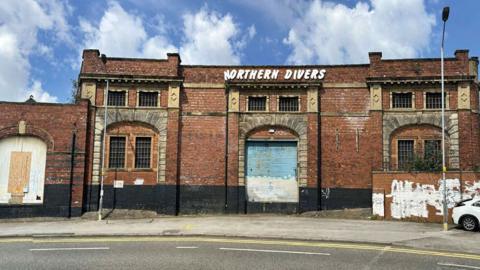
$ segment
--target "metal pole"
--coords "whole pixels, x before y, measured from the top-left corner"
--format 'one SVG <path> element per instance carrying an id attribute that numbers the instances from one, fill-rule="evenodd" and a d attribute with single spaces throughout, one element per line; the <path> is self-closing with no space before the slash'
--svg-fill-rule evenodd
<path id="1" fill-rule="evenodd" d="M 75 129 L 72 136 L 71 151 L 70 171 L 70 182 L 69 201 L 69 212 L 68 217 L 71 218 L 72 212 L 72 201 L 73 183 L 75 164 L 75 157 L 76 137 L 76 133 Z"/>
<path id="2" fill-rule="evenodd" d="M 102 158 L 101 180 L 100 187 L 99 209 L 98 210 L 98 221 L 102 221 L 102 212 L 103 204 L 104 188 L 105 168 L 106 164 L 105 163 L 105 153 L 106 143 L 107 121 L 107 108 L 108 100 L 107 102 L 109 87 L 109 82 L 110 81 L 106 80 L 106 89 L 104 92 L 104 118 L 103 137 Z"/>
<path id="3" fill-rule="evenodd" d="M 446 171 L 447 171 L 445 159 L 445 100 L 444 77 L 444 44 L 445 24 L 444 20 L 443 27 L 442 37 L 441 52 L 441 92 L 442 98 L 441 96 L 442 106 L 442 167 L 443 201 L 443 230 L 446 231 L 448 230 L 448 215 L 447 196 L 447 192 L 446 188 L 447 188 L 445 176 Z"/>

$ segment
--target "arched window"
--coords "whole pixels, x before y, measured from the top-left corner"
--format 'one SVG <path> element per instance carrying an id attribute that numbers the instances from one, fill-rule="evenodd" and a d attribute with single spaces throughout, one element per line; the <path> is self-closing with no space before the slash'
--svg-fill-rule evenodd
<path id="1" fill-rule="evenodd" d="M 159 165 L 159 152 L 158 148 L 159 140 L 159 132 L 152 126 L 142 122 L 118 122 L 110 125 L 107 129 L 106 148 L 106 167 L 107 171 L 106 176 L 109 181 L 114 181 L 118 180 L 123 181 L 127 184 L 133 184 L 135 180 L 141 179 L 146 184 L 153 184 L 157 182 L 157 173 Z"/>
<path id="2" fill-rule="evenodd" d="M 442 137 L 441 133 L 441 129 L 435 126 L 422 124 L 424 125 L 410 125 L 399 128 L 392 133 L 391 140 L 391 158 L 393 169 L 401 170 L 430 171 L 437 171 L 441 169 L 441 141 Z M 447 138 L 446 145 L 446 149 L 448 149 L 448 136 Z"/>

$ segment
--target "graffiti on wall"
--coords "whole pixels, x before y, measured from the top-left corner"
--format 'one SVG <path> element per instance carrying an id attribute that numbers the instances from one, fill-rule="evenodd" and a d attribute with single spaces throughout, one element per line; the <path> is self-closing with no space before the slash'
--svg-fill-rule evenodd
<path id="1" fill-rule="evenodd" d="M 322 188 L 321 191 L 321 195 L 322 199 L 329 199 L 330 195 L 330 188 Z"/>
<path id="2" fill-rule="evenodd" d="M 372 209 L 373 215 L 377 215 L 383 217 L 384 215 L 384 194 L 382 193 L 372 193 Z"/>
<path id="3" fill-rule="evenodd" d="M 476 181 L 470 182 L 472 181 L 466 181 L 464 186 L 463 188 L 464 192 L 463 192 L 465 196 L 468 196 L 465 198 L 472 198 L 476 196 L 480 196 L 480 181 Z"/>
<path id="4" fill-rule="evenodd" d="M 386 196 L 392 198 L 391 209 L 391 216 L 398 219 L 409 217 L 421 217 L 428 218 L 428 205 L 435 207 L 437 215 L 443 215 L 443 180 L 440 181 L 438 190 L 434 185 L 414 183 L 409 181 L 404 181 L 392 180 L 391 192 L 392 193 Z M 453 207 L 453 204 L 460 199 L 460 181 L 457 179 L 446 179 L 447 191 L 447 200 L 449 207 Z"/>
<path id="5" fill-rule="evenodd" d="M 413 217 L 417 217 L 428 218 L 428 206 L 434 207 L 436 215 L 443 216 L 443 180 L 438 181 L 438 188 L 431 184 L 427 184 L 415 183 L 407 180 L 403 181 L 397 180 L 393 180 L 391 186 L 391 193 L 384 196 L 384 193 L 372 193 L 372 210 L 374 215 L 384 216 L 385 198 L 391 198 L 390 210 L 392 218 L 399 219 Z M 480 196 L 480 181 L 469 182 L 469 181 L 464 182 L 463 188 L 459 179 L 446 179 L 446 192 L 448 208 L 452 208 L 454 204 L 462 199 L 471 198 L 476 196 Z"/>

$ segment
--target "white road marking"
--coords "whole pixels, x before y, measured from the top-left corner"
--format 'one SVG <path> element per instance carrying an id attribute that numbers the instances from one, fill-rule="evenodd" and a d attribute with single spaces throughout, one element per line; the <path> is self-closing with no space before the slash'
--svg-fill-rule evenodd
<path id="1" fill-rule="evenodd" d="M 474 266 L 463 265 L 447 263 L 436 263 L 441 266 L 456 267 L 461 267 L 467 269 L 480 269 L 480 267 Z"/>
<path id="2" fill-rule="evenodd" d="M 80 250 L 108 250 L 111 248 L 107 247 L 73 247 L 69 248 L 45 248 L 31 249 L 28 250 L 32 251 L 61 251 Z"/>
<path id="3" fill-rule="evenodd" d="M 179 246 L 175 248 L 179 249 L 196 249 L 199 247 L 193 246 Z"/>
<path id="4" fill-rule="evenodd" d="M 306 252 L 296 251 L 276 250 L 272 250 L 256 249 L 251 249 L 231 248 L 218 248 L 221 250 L 238 251 L 257 252 L 276 253 L 298 254 L 313 255 L 320 255 L 329 256 L 332 254 L 326 253 Z"/>

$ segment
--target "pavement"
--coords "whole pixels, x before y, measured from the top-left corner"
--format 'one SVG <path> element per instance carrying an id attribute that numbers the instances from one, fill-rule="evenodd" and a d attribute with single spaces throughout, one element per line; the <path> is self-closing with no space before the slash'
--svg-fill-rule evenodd
<path id="1" fill-rule="evenodd" d="M 391 221 L 338 219 L 300 216 L 296 215 L 217 215 L 215 216 L 171 216 L 136 219 L 120 219 L 97 221 L 78 218 L 66 220 L 32 220 L 16 221 L 8 220 L 0 221 L 0 238 L 41 237 L 89 237 L 112 236 L 191 236 L 240 237 L 247 238 L 303 240 L 374 244 L 456 252 L 480 254 L 480 233 L 467 232 L 453 227 L 444 232 L 441 224 L 435 224 Z"/>

